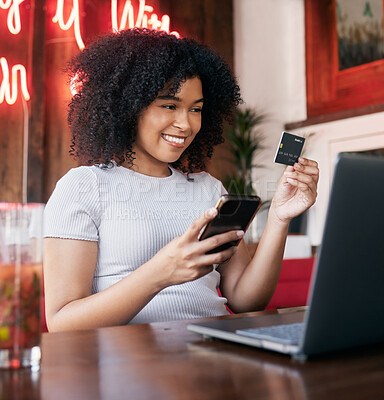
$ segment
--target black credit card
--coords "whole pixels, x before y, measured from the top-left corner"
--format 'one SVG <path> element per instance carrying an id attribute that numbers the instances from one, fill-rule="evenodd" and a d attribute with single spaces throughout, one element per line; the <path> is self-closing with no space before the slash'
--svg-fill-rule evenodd
<path id="1" fill-rule="evenodd" d="M 305 142 L 305 138 L 286 132 L 282 132 L 281 139 L 278 146 L 275 157 L 275 162 L 287 165 L 294 165 L 298 160 L 300 156 Z"/>

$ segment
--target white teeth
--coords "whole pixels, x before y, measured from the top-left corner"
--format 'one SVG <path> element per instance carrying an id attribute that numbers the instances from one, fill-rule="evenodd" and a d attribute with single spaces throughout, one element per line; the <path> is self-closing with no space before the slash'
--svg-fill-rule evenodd
<path id="1" fill-rule="evenodd" d="M 167 141 L 179 144 L 181 144 L 185 142 L 185 138 L 179 138 L 171 136 L 164 134 L 162 135 Z"/>

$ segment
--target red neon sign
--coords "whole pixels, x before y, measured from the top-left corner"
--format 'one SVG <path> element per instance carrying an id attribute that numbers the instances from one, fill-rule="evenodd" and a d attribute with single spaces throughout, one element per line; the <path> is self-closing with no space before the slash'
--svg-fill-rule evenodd
<path id="1" fill-rule="evenodd" d="M 30 96 L 27 87 L 26 70 L 24 66 L 20 64 L 14 65 L 11 70 L 11 80 L 10 78 L 9 67 L 6 58 L 2 57 L 0 59 L 0 64 L 2 72 L 3 79 L 0 88 L 0 105 L 5 100 L 10 106 L 16 102 L 18 95 L 18 71 L 20 76 L 20 84 L 22 95 L 27 102 L 30 98 Z"/>
<path id="2" fill-rule="evenodd" d="M 165 14 L 159 19 L 152 6 L 146 4 L 146 0 L 139 0 L 139 7 L 135 21 L 135 11 L 133 6 L 131 0 L 125 0 L 123 11 L 121 17 L 120 24 L 118 24 L 118 0 L 111 0 L 111 21 L 113 31 L 138 27 L 164 31 L 170 33 L 170 17 Z M 20 87 L 22 95 L 27 102 L 30 98 L 27 86 L 27 76 L 25 67 L 21 64 L 17 64 L 12 67 L 10 72 L 6 57 L 0 57 L 0 65 L 2 73 L 2 79 L 0 89 L 0 104 L 5 101 L 10 105 L 16 102 L 18 95 L 18 74 L 20 77 Z M 64 19 L 64 6 L 65 0 L 57 0 L 56 7 L 56 13 L 52 19 L 53 23 L 57 23 L 62 30 L 68 30 L 73 26 L 75 38 L 80 51 L 85 47 L 81 34 L 79 0 L 66 0 L 71 1 L 71 10 L 66 22 Z M 26 0 L 0 0 L 0 9 L 8 10 L 7 23 L 8 29 L 11 34 L 16 35 L 20 33 L 22 27 L 20 13 L 20 5 Z M 180 37 L 178 33 L 174 31 L 170 34 Z"/>
<path id="3" fill-rule="evenodd" d="M 130 0 L 126 0 L 124 6 L 120 24 L 120 27 L 118 24 L 117 7 L 117 0 L 111 0 L 111 19 L 113 32 L 114 31 L 130 28 L 139 27 L 165 31 L 169 33 L 170 27 L 170 19 L 168 15 L 163 15 L 161 22 L 158 18 L 157 14 L 153 13 L 153 7 L 146 4 L 146 0 L 140 0 L 136 23 L 134 20 L 134 8 Z M 72 0 L 72 6 L 70 15 L 68 18 L 67 22 L 64 22 L 64 0 L 57 0 L 57 4 L 55 16 L 51 19 L 54 23 L 58 23 L 60 28 L 63 30 L 68 30 L 74 25 L 74 33 L 79 49 L 82 50 L 85 46 L 81 36 L 79 3 L 78 0 Z M 176 32 L 170 32 L 178 37 L 181 36 Z M 146 13 L 152 13 L 150 16 Z"/>

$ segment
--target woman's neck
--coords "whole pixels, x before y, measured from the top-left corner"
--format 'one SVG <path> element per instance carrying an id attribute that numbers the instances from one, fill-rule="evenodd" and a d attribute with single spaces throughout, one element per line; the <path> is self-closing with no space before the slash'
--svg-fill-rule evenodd
<path id="1" fill-rule="evenodd" d="M 162 178 L 171 176 L 172 172 L 168 166 L 169 165 L 165 165 L 160 168 L 149 168 L 141 167 L 134 163 L 132 164 L 134 165 L 127 165 L 129 164 L 125 162 L 121 164 L 121 165 L 126 168 L 138 173 L 149 176 Z"/>

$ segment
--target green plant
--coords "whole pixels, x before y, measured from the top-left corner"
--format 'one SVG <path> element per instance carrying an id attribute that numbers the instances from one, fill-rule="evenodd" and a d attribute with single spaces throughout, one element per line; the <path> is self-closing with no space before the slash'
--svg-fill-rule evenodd
<path id="1" fill-rule="evenodd" d="M 256 194 L 252 183 L 252 168 L 262 166 L 254 163 L 254 157 L 256 152 L 262 149 L 263 133 L 257 128 L 266 118 L 265 114 L 260 114 L 255 110 L 251 108 L 238 108 L 235 113 L 233 125 L 226 131 L 226 139 L 229 144 L 228 149 L 231 156 L 231 160 L 235 166 L 235 171 L 224 180 L 224 184 L 229 193 L 242 194 Z"/>

